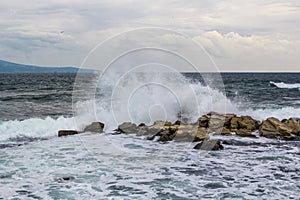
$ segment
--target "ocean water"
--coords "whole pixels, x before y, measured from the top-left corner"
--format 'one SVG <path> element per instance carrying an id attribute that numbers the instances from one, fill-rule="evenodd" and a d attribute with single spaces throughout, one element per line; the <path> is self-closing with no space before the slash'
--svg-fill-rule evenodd
<path id="1" fill-rule="evenodd" d="M 300 117 L 300 73 L 221 73 L 224 92 L 207 85 L 201 74 L 183 74 L 184 80 L 172 79 L 165 79 L 171 92 L 151 84 L 135 92 L 127 91 L 126 87 L 148 80 L 148 77 L 124 79 L 113 93 L 109 93 L 112 86 L 109 81 L 102 83 L 94 92 L 84 88 L 92 88 L 97 76 L 88 74 L 76 78 L 76 74 L 69 73 L 51 74 L 0 74 L 0 199 L 299 199 L 300 183 L 300 141 L 281 141 L 262 138 L 249 138 L 210 136 L 230 141 L 236 145 L 224 144 L 225 150 L 214 152 L 193 150 L 194 143 L 171 143 L 164 144 L 145 140 L 145 138 L 132 135 L 114 135 L 110 134 L 117 124 L 128 119 L 126 113 L 129 112 L 131 121 L 138 123 L 145 122 L 149 124 L 158 119 L 174 121 L 178 113 L 192 121 L 212 110 L 220 111 L 225 108 L 225 112 L 233 112 L 240 115 L 249 115 L 259 120 L 272 116 L 281 119 L 292 117 Z M 106 128 L 104 134 L 85 133 L 80 135 L 58 138 L 57 131 L 63 129 L 80 129 L 95 119 L 105 122 Z M 193 93 L 184 90 L 183 84 L 193 89 Z M 176 96 L 180 101 L 180 105 L 173 100 Z M 119 110 L 122 106 L 126 108 L 126 112 Z M 159 81 L 151 76 L 151 81 Z M 195 110 L 195 102 L 199 103 Z M 123 100 L 128 103 L 125 107 Z"/>

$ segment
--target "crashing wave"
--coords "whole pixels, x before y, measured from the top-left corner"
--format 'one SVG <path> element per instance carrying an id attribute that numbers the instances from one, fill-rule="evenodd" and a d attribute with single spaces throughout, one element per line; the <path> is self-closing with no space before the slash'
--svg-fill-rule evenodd
<path id="1" fill-rule="evenodd" d="M 278 83 L 271 81 L 270 80 L 270 84 L 274 85 L 278 88 L 293 89 L 299 89 L 300 91 L 300 83 L 296 83 L 292 84 L 282 82 Z"/>

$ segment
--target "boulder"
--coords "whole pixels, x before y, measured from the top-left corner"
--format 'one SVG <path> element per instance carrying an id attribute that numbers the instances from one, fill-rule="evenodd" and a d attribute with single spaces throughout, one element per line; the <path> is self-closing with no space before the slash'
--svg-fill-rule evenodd
<path id="1" fill-rule="evenodd" d="M 136 133 L 138 132 L 138 128 L 136 124 L 129 122 L 125 122 L 118 126 L 118 129 L 116 129 L 117 132 L 120 133 Z"/>
<path id="2" fill-rule="evenodd" d="M 59 130 L 58 133 L 58 137 L 64 136 L 73 135 L 79 134 L 79 132 L 75 130 Z"/>
<path id="3" fill-rule="evenodd" d="M 206 115 L 201 116 L 198 120 L 198 123 L 199 127 L 208 128 L 209 120 L 210 120 L 210 116 Z"/>
<path id="4" fill-rule="evenodd" d="M 194 137 L 193 142 L 197 142 L 209 139 L 209 134 L 207 133 L 202 133 L 201 132 L 197 133 Z"/>
<path id="5" fill-rule="evenodd" d="M 231 131 L 235 131 L 239 129 L 246 129 L 250 131 L 258 130 L 259 126 L 259 121 L 258 121 L 254 119 L 249 116 L 243 116 L 239 117 L 233 116 L 231 119 L 229 127 Z"/>
<path id="6" fill-rule="evenodd" d="M 285 121 L 284 124 L 288 127 L 292 129 L 292 133 L 298 136 L 300 136 L 300 124 L 297 120 L 296 118 L 290 118 L 290 119 Z"/>
<path id="7" fill-rule="evenodd" d="M 223 150 L 224 148 L 220 140 L 204 140 L 200 143 L 198 143 L 195 147 L 194 145 L 194 149 L 205 150 L 210 151 L 210 150 L 214 151 L 219 150 Z"/>
<path id="8" fill-rule="evenodd" d="M 260 136 L 261 136 L 269 138 L 273 138 L 288 139 L 292 139 L 291 134 L 293 131 L 293 129 L 289 127 L 285 124 L 283 123 L 279 120 L 273 117 L 271 117 L 262 122 L 261 126 L 260 124 L 259 132 Z"/>
<path id="9" fill-rule="evenodd" d="M 176 134 L 168 131 L 167 130 L 165 131 L 160 132 L 160 138 L 157 140 L 160 142 L 165 142 L 172 141 Z"/>
<path id="10" fill-rule="evenodd" d="M 226 114 L 225 116 L 224 127 L 228 128 L 229 129 L 230 128 L 231 120 L 235 117 L 237 116 L 234 114 Z"/>
<path id="11" fill-rule="evenodd" d="M 235 131 L 236 135 L 237 135 L 241 137 L 256 137 L 253 133 L 252 135 L 252 131 L 248 129 L 239 129 Z"/>
<path id="12" fill-rule="evenodd" d="M 207 115 L 210 116 L 209 123 L 208 122 L 208 127 L 210 132 L 215 132 L 215 131 L 224 127 L 224 123 L 226 118 L 226 116 L 227 115 L 214 112 L 212 112 Z"/>
<path id="13" fill-rule="evenodd" d="M 230 128 L 231 131 L 234 131 L 239 129 L 239 122 L 238 124 L 239 117 L 232 117 L 229 128 Z"/>
<path id="14" fill-rule="evenodd" d="M 100 122 L 94 122 L 84 128 L 84 132 L 91 132 L 98 133 L 102 133 L 104 128 L 104 124 Z"/>
<path id="15" fill-rule="evenodd" d="M 176 133 L 175 134 L 174 140 L 176 141 L 183 142 L 189 142 L 193 141 L 194 136 L 197 134 L 197 126 L 195 125 L 179 125 L 181 126 L 176 126 L 171 130 Z"/>
<path id="16" fill-rule="evenodd" d="M 259 127 L 259 122 L 256 120 L 255 120 L 249 116 L 241 116 L 240 118 L 239 116 L 238 122 L 237 120 L 239 129 L 246 129 L 252 131 L 257 130 Z"/>
<path id="17" fill-rule="evenodd" d="M 225 127 L 229 129 L 230 127 L 231 122 L 232 118 L 236 117 L 236 115 L 234 114 L 223 114 L 215 112 L 211 112 L 206 115 L 201 116 L 198 120 L 198 123 L 199 127 L 208 128 L 210 129 L 210 132 L 216 132 L 218 129 L 220 133 L 221 128 Z"/>
<path id="18" fill-rule="evenodd" d="M 178 121 L 175 121 L 173 125 L 180 125 L 182 122 L 180 120 L 176 120 Z"/>
<path id="19" fill-rule="evenodd" d="M 232 135 L 232 133 L 228 128 L 224 127 L 220 129 L 215 131 L 215 135 Z"/>

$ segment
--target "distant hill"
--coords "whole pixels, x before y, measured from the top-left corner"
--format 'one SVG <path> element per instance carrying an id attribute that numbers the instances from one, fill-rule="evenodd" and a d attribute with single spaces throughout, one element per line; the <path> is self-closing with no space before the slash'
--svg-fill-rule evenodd
<path id="1" fill-rule="evenodd" d="M 0 73 L 55 73 L 53 72 L 62 73 L 74 73 L 78 72 L 79 68 L 71 67 L 43 67 L 30 65 L 26 65 L 9 62 L 1 60 L 0 61 Z M 83 72 L 92 72 L 92 70 L 86 70 Z"/>

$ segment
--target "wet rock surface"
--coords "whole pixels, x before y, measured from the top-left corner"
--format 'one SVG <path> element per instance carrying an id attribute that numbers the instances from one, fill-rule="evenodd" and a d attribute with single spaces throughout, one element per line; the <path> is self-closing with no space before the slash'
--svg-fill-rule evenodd
<path id="1" fill-rule="evenodd" d="M 58 133 L 58 137 L 66 136 L 79 134 L 79 132 L 75 130 L 59 130 Z"/>
<path id="2" fill-rule="evenodd" d="M 212 151 L 223 150 L 224 148 L 224 147 L 221 142 L 220 140 L 204 140 L 200 143 L 198 143 L 195 147 L 194 145 L 194 149 L 203 150 L 209 151 L 212 150 Z"/>
<path id="3" fill-rule="evenodd" d="M 197 122 L 193 123 L 189 123 L 178 120 L 173 123 L 168 121 L 157 120 L 151 125 L 147 125 L 143 123 L 138 125 L 131 122 L 125 122 L 119 125 L 117 129 L 111 134 L 133 134 L 137 136 L 141 136 L 148 140 L 154 140 L 158 142 L 164 143 L 172 141 L 177 142 L 200 142 L 193 148 L 203 150 L 220 150 L 224 149 L 222 143 L 229 145 L 239 145 L 243 146 L 254 145 L 260 145 L 256 142 L 248 143 L 244 144 L 236 141 L 231 142 L 227 140 L 222 141 L 218 140 L 210 139 L 212 135 L 216 136 L 250 138 L 264 137 L 270 139 L 277 139 L 289 141 L 294 140 L 299 140 L 300 136 L 300 124 L 298 118 L 292 118 L 280 121 L 280 120 L 273 117 L 268 118 L 261 122 L 258 121 L 249 116 L 238 116 L 235 114 L 226 114 L 211 112 L 198 118 Z M 104 128 L 104 124 L 100 122 L 94 122 L 84 128 L 84 132 L 93 132 L 102 133 Z M 60 136 L 74 135 L 80 133 L 80 132 L 72 130 L 62 130 L 57 134 Z"/>
<path id="4" fill-rule="evenodd" d="M 94 122 L 84 128 L 84 132 L 91 132 L 98 133 L 102 133 L 104 128 L 104 124 L 101 122 Z"/>

